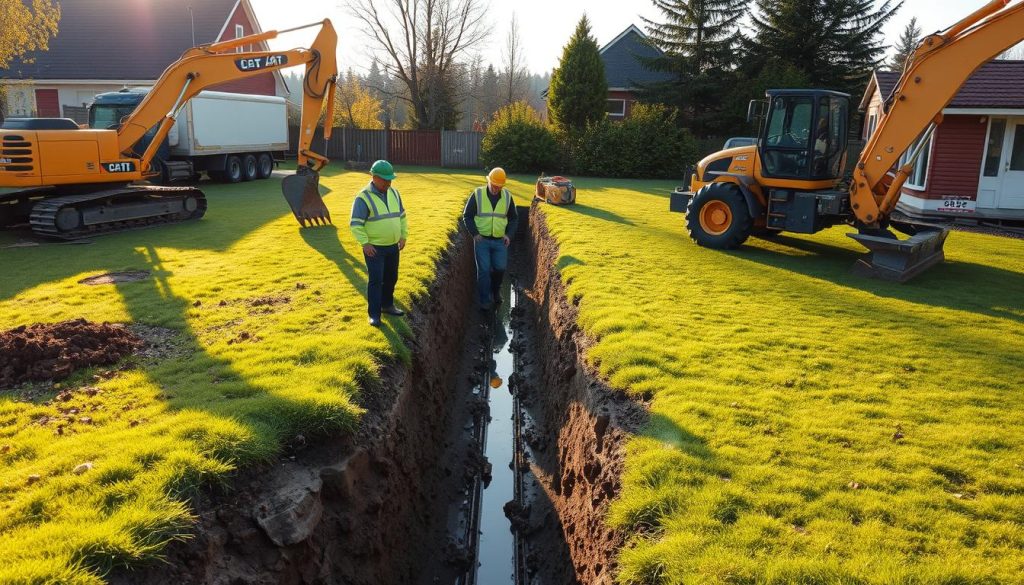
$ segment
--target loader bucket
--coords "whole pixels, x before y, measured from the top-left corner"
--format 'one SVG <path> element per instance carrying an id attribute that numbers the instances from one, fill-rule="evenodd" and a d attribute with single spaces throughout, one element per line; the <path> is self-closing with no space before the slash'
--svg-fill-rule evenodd
<path id="1" fill-rule="evenodd" d="M 944 259 L 943 247 L 950 228 L 917 224 L 900 226 L 901 231 L 913 233 L 908 239 L 898 240 L 891 232 L 885 235 L 861 233 L 846 234 L 868 249 L 870 253 L 856 262 L 853 268 L 853 274 L 904 283 L 936 264 L 941 263 Z"/>
<path id="2" fill-rule="evenodd" d="M 294 174 L 283 179 L 282 184 L 283 194 L 297 220 L 303 227 L 312 226 L 326 225 L 331 223 L 330 214 L 319 192 L 319 173 L 302 165 Z"/>

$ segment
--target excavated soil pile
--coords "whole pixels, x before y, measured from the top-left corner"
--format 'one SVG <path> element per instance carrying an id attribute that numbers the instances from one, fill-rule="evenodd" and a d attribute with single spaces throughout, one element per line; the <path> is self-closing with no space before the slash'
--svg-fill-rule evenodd
<path id="1" fill-rule="evenodd" d="M 100 324 L 79 319 L 53 324 L 38 324 L 20 327 L 0 333 L 0 387 L 10 387 L 24 382 L 63 379 L 78 369 L 91 366 L 112 364 L 141 348 L 144 341 L 123 325 L 105 323 Z"/>

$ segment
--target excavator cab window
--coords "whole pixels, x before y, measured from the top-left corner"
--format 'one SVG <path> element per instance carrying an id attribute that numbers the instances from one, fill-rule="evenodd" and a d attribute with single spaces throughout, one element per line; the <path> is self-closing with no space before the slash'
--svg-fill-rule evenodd
<path id="1" fill-rule="evenodd" d="M 90 108 L 89 115 L 89 127 L 95 129 L 118 129 L 122 119 L 131 114 L 135 110 L 136 105 L 101 105 L 95 104 Z"/>
<path id="2" fill-rule="evenodd" d="M 846 146 L 848 107 L 848 97 L 834 92 L 789 90 L 769 92 L 770 105 L 761 146 L 764 174 L 769 177 L 813 180 L 832 179 L 838 177 L 841 172 Z"/>

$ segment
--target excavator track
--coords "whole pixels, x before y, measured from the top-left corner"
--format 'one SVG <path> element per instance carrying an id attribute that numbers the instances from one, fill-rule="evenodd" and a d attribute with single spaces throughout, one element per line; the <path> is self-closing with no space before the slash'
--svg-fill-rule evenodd
<path id="1" fill-rule="evenodd" d="M 205 214 L 207 207 L 205 195 L 198 188 L 189 187 L 125 186 L 120 188 L 69 195 L 60 195 L 43 199 L 35 203 L 30 211 L 29 222 L 34 233 L 44 237 L 71 240 L 109 233 L 198 219 Z"/>

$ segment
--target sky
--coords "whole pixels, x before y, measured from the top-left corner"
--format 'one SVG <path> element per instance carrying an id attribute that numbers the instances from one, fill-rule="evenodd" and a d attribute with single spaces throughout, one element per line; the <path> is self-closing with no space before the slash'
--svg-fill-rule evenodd
<path id="1" fill-rule="evenodd" d="M 488 14 L 492 32 L 488 41 L 478 49 L 484 60 L 500 68 L 504 43 L 513 14 L 517 17 L 528 69 L 533 73 L 549 72 L 554 68 L 581 15 L 585 12 L 591 21 L 592 32 L 601 47 L 633 24 L 644 30 L 642 16 L 657 21 L 660 14 L 649 0 L 513 0 L 490 0 Z M 347 0 L 250 0 L 264 30 L 282 29 L 330 17 L 339 34 L 339 67 L 366 74 L 372 60 L 369 41 L 348 10 Z M 925 34 L 944 29 L 983 4 L 983 0 L 905 0 L 904 5 L 884 30 L 888 44 L 894 44 L 900 33 L 912 16 L 916 16 Z M 308 45 L 315 35 L 315 29 L 286 34 L 271 43 L 272 50 Z M 373 0 L 380 6 L 388 5 L 390 0 Z"/>

